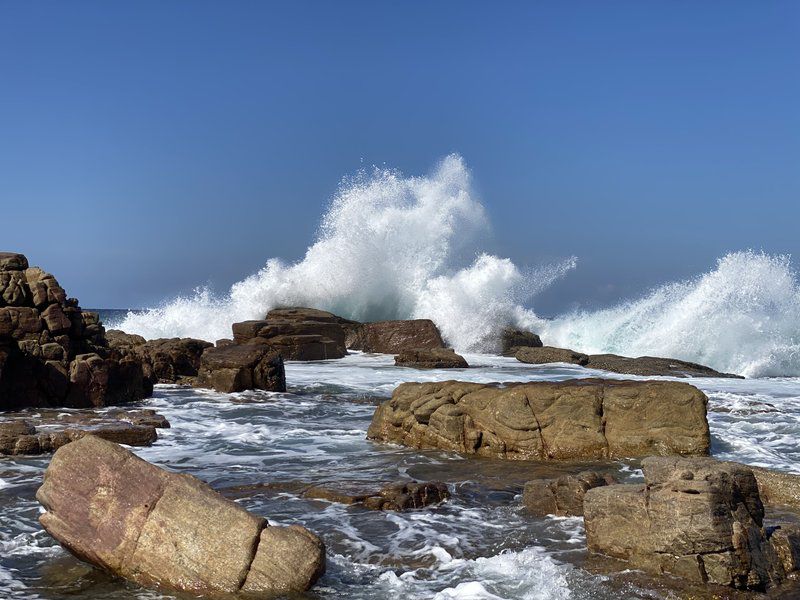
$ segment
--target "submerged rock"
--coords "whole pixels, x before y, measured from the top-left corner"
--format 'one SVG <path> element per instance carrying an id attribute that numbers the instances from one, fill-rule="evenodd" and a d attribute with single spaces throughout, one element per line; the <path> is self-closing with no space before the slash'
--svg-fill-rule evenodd
<path id="1" fill-rule="evenodd" d="M 271 346 L 255 344 L 208 347 L 202 355 L 197 384 L 202 387 L 209 387 L 221 392 L 228 393 L 239 392 L 253 389 L 280 392 L 286 392 L 285 370 L 281 356 Z"/>
<path id="2" fill-rule="evenodd" d="M 593 488 L 617 483 L 614 477 L 608 474 L 591 471 L 585 471 L 574 475 L 564 475 L 555 479 L 538 479 L 526 482 L 523 493 L 523 504 L 527 512 L 536 516 L 556 515 L 561 516 L 584 516 L 583 503 L 586 492 Z"/>
<path id="3" fill-rule="evenodd" d="M 413 320 L 396 320 L 365 323 L 350 327 L 347 336 L 346 342 L 347 348 L 366 352 L 375 353 L 397 354 L 404 350 L 411 349 L 443 349 L 445 345 L 435 324 L 430 319 L 417 319 Z"/>
<path id="4" fill-rule="evenodd" d="M 416 348 L 401 351 L 395 358 L 395 365 L 409 367 L 424 369 L 459 368 L 466 368 L 469 366 L 466 360 L 461 355 L 457 354 L 450 348 L 420 349 Z"/>
<path id="5" fill-rule="evenodd" d="M 196 595 L 240 594 L 247 596 L 301 592 L 311 587 L 325 570 L 325 549 L 321 539 L 301 526 L 272 527 L 262 518 L 248 512 L 233 502 L 225 499 L 201 481 L 189 475 L 168 472 L 146 462 L 115 444 L 90 435 L 58 450 L 52 460 L 36 497 L 45 509 L 39 520 L 48 533 L 79 559 L 143 586 L 181 591 Z"/>
<path id="6" fill-rule="evenodd" d="M 396 388 L 391 398 L 377 408 L 368 431 L 368 438 L 420 448 L 436 448 L 464 453 L 513 459 L 577 459 L 679 454 L 700 455 L 709 453 L 710 437 L 706 414 L 707 398 L 699 389 L 685 383 L 666 381 L 626 381 L 588 379 L 557 382 L 537 382 L 504 386 L 453 381 L 426 383 L 405 383 Z"/>
<path id="7" fill-rule="evenodd" d="M 603 486 L 589 490 L 583 499 L 588 550 L 631 562 L 632 566 L 655 574 L 668 573 L 696 582 L 730 586 L 742 589 L 764 590 L 785 580 L 789 572 L 797 569 L 796 557 L 800 555 L 800 536 L 790 528 L 777 535 L 763 527 L 764 510 L 753 471 L 742 465 L 721 462 L 708 458 L 651 457 L 643 461 L 645 484 Z"/>
<path id="8" fill-rule="evenodd" d="M 313 485 L 304 490 L 302 495 L 307 498 L 318 499 L 350 505 L 357 504 L 372 510 L 379 510 L 400 511 L 421 508 L 442 502 L 450 497 L 447 486 L 441 482 L 417 482 L 402 482 L 386 485 L 379 489 L 364 489 L 364 483 L 344 484 L 340 483 L 317 485 Z"/>
<path id="9" fill-rule="evenodd" d="M 28 407 L 97 407 L 136 401 L 152 394 L 152 383 L 147 379 L 140 361 L 130 357 L 113 355 L 97 313 L 82 311 L 76 299 L 68 299 L 64 290 L 53 276 L 36 267 L 29 267 L 27 259 L 22 254 L 0 253 L 0 411 Z"/>
<path id="10" fill-rule="evenodd" d="M 579 353 L 571 350 L 547 346 L 541 347 L 533 347 L 521 348 L 516 352 L 515 357 L 521 362 L 532 364 L 566 363 L 586 366 L 589 361 L 589 356 L 585 354 Z"/>

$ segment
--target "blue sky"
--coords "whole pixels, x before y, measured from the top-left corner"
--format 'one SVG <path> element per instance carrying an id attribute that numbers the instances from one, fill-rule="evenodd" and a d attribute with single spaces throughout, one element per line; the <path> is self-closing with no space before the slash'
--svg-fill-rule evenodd
<path id="1" fill-rule="evenodd" d="M 275 256 L 298 260 L 313 237 L 322 211 L 341 178 L 366 164 L 386 164 L 410 174 L 426 173 L 444 154 L 459 152 L 469 165 L 494 227 L 487 249 L 525 266 L 576 254 L 580 267 L 540 299 L 538 308 L 549 315 L 577 305 L 598 307 L 641 292 L 654 284 L 706 271 L 726 251 L 748 248 L 800 254 L 800 4 L 793 2 L 223 2 L 0 2 L 0 248 L 21 251 L 54 274 L 86 306 L 145 306 L 207 282 L 222 290 Z"/>

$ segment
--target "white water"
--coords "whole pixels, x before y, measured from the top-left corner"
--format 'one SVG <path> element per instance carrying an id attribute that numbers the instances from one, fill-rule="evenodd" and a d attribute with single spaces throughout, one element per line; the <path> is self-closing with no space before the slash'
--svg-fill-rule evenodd
<path id="1" fill-rule="evenodd" d="M 462 351 L 493 351 L 497 331 L 507 323 L 539 331 L 546 344 L 570 347 L 585 352 L 612 352 L 634 356 L 645 355 L 668 356 L 706 364 L 718 369 L 750 376 L 800 375 L 800 290 L 789 258 L 748 251 L 730 253 L 719 260 L 715 269 L 688 281 L 662 285 L 643 297 L 606 310 L 567 314 L 551 321 L 540 319 L 530 307 L 536 296 L 577 265 L 574 258 L 536 270 L 522 270 L 510 260 L 479 252 L 479 237 L 488 230 L 484 209 L 472 190 L 469 172 L 460 156 L 447 156 L 428 177 L 405 177 L 395 171 L 380 168 L 344 181 L 323 218 L 317 238 L 300 261 L 289 265 L 273 257 L 260 271 L 233 285 L 227 294 L 219 296 L 200 288 L 194 296 L 176 299 L 143 314 L 131 313 L 115 327 L 150 338 L 188 336 L 211 340 L 231 336 L 230 325 L 237 321 L 260 318 L 276 306 L 311 306 L 362 321 L 398 318 L 432 318 L 449 344 Z"/>

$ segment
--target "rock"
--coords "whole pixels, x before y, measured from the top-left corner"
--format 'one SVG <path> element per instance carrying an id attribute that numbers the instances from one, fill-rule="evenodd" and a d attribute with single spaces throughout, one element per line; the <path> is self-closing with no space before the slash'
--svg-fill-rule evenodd
<path id="1" fill-rule="evenodd" d="M 706 414 L 707 398 L 700 390 L 688 384 L 669 381 L 625 381 L 586 379 L 557 382 L 538 382 L 505 385 L 458 382 L 405 383 L 396 388 L 391 398 L 377 408 L 368 431 L 368 438 L 420 448 L 436 448 L 464 453 L 513 459 L 587 459 L 677 454 L 698 455 L 708 454 L 710 438 Z"/>
<path id="2" fill-rule="evenodd" d="M 144 586 L 170 589 L 196 595 L 244 594 L 261 595 L 301 592 L 310 588 L 325 569 L 325 550 L 320 538 L 301 527 L 272 527 L 262 518 L 248 512 L 233 502 L 225 499 L 201 481 L 189 475 L 167 472 L 142 460 L 116 444 L 90 436 L 60 448 L 54 456 L 36 497 L 46 510 L 39 518 L 43 528 L 75 556 L 113 574 Z"/>
<path id="3" fill-rule="evenodd" d="M 587 355 L 568 349 L 545 346 L 541 347 L 520 348 L 514 356 L 521 362 L 532 364 L 565 363 L 577 364 L 587 368 L 608 371 L 617 373 L 644 376 L 702 377 L 742 378 L 738 375 L 722 373 L 705 366 L 675 359 L 652 357 L 643 357 L 633 358 L 610 354 L 601 354 Z"/>
<path id="4" fill-rule="evenodd" d="M 210 347 L 203 352 L 198 378 L 198 386 L 209 387 L 221 392 L 230 393 L 253 389 L 280 392 L 286 392 L 285 372 L 282 357 L 269 346 L 256 344 Z"/>
<path id="5" fill-rule="evenodd" d="M 53 452 L 62 446 L 90 434 L 108 440 L 124 444 L 138 446 L 149 446 L 157 440 L 156 428 L 168 428 L 169 424 L 165 418 L 151 410 L 119 411 L 104 412 L 80 411 L 72 413 L 50 412 L 43 410 L 33 415 L 22 413 L 4 413 L 4 421 L 0 421 L 0 455 L 39 455 Z"/>
<path id="6" fill-rule="evenodd" d="M 428 349 L 445 348 L 445 345 L 435 324 L 430 319 L 418 319 L 414 320 L 397 320 L 366 323 L 350 328 L 346 342 L 349 349 L 375 353 L 397 354 L 406 349 Z"/>
<path id="7" fill-rule="evenodd" d="M 593 471 L 585 471 L 575 475 L 564 475 L 556 479 L 538 479 L 527 482 L 523 492 L 523 503 L 527 512 L 537 516 L 555 515 L 560 516 L 583 516 L 583 502 L 585 494 L 589 489 L 617 483 L 613 476 Z"/>
<path id="8" fill-rule="evenodd" d="M 409 367 L 424 369 L 457 368 L 466 368 L 469 366 L 464 358 L 449 348 L 419 349 L 412 349 L 402 350 L 395 358 L 395 365 Z"/>
<path id="9" fill-rule="evenodd" d="M 146 340 L 142 336 L 128 334 L 117 330 L 111 330 L 106 334 L 110 347 L 121 357 L 133 357 L 143 364 L 146 375 L 154 383 L 174 383 L 192 379 L 197 376 L 203 352 L 207 348 L 213 346 L 209 342 L 192 338 L 177 338 Z"/>
<path id="10" fill-rule="evenodd" d="M 800 475 L 757 467 L 750 467 L 756 478 L 758 484 L 760 497 L 765 504 L 785 507 L 796 510 L 800 510 Z"/>
<path id="11" fill-rule="evenodd" d="M 518 351 L 522 348 L 533 347 L 542 347 L 543 344 L 539 336 L 533 332 L 507 327 L 501 331 L 500 338 L 500 353 L 504 356 L 515 356 Z"/>
<path id="12" fill-rule="evenodd" d="M 225 338 L 216 341 L 214 345 L 217 347 L 223 347 L 228 346 L 235 345 L 235 341 L 231 339 Z"/>
<path id="13" fill-rule="evenodd" d="M 633 567 L 657 574 L 668 573 L 696 582 L 759 590 L 781 583 L 786 577 L 786 566 L 793 568 L 794 540 L 791 534 L 774 537 L 774 546 L 763 526 L 764 511 L 755 477 L 749 468 L 733 463 L 725 463 L 709 458 L 651 457 L 643 461 L 645 485 L 613 485 L 593 488 L 585 494 L 584 509 L 587 543 L 590 551 L 629 561 Z"/>
<path id="14" fill-rule="evenodd" d="M 271 346 L 275 351 L 280 353 L 284 360 L 321 360 L 345 357 L 347 353 L 345 345 L 345 332 L 342 323 L 347 321 L 328 312 L 307 308 L 284 308 L 271 310 L 264 320 L 255 320 L 236 323 L 232 326 L 234 341 L 238 344 L 263 344 Z"/>
<path id="15" fill-rule="evenodd" d="M 571 350 L 546 346 L 541 347 L 528 347 L 519 349 L 514 356 L 521 362 L 532 364 L 565 363 L 585 365 L 589 362 L 589 355 L 578 353 Z"/>
<path id="16" fill-rule="evenodd" d="M 104 406 L 140 400 L 152 394 L 152 383 L 147 380 L 143 367 L 137 359 L 112 352 L 97 314 L 81 310 L 76 299 L 69 299 L 54 277 L 37 267 L 29 267 L 27 259 L 20 254 L 0 253 L 0 410 L 28 407 L 77 407 Z"/>
<path id="17" fill-rule="evenodd" d="M 303 497 L 351 505 L 357 504 L 372 510 L 380 510 L 401 511 L 411 509 L 416 509 L 440 503 L 450 497 L 447 486 L 441 482 L 417 482 L 402 482 L 386 485 L 379 489 L 364 489 L 364 484 L 357 482 L 349 485 L 339 482 L 329 485 L 314 485 L 307 488 L 303 493 Z"/>

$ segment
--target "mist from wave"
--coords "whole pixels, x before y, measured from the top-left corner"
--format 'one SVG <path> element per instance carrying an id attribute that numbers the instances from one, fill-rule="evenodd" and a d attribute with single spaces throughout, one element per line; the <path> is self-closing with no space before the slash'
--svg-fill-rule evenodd
<path id="1" fill-rule="evenodd" d="M 113 326 L 149 338 L 181 336 L 213 340 L 229 337 L 233 322 L 263 318 L 266 312 L 278 306 L 310 306 L 360 321 L 389 319 L 430 318 L 437 324 L 447 342 L 461 352 L 496 352 L 497 334 L 503 326 L 512 325 L 538 331 L 546 344 L 573 348 L 585 352 L 612 352 L 632 356 L 651 355 L 672 357 L 706 364 L 717 369 L 753 377 L 800 374 L 800 289 L 789 257 L 750 251 L 732 252 L 719 259 L 715 268 L 690 280 L 662 285 L 639 298 L 602 310 L 572 312 L 548 321 L 538 317 L 531 306 L 535 296 L 576 267 L 575 257 L 534 269 L 522 269 L 510 260 L 479 251 L 481 238 L 489 229 L 485 211 L 473 189 L 469 171 L 460 155 L 449 155 L 428 176 L 408 177 L 392 169 L 376 168 L 343 180 L 323 217 L 316 239 L 301 260 L 291 264 L 272 257 L 260 271 L 233 285 L 227 294 L 216 295 L 206 287 L 145 312 L 131 313 Z"/>

